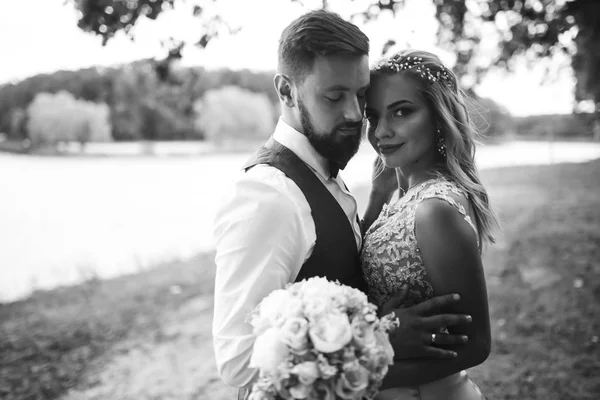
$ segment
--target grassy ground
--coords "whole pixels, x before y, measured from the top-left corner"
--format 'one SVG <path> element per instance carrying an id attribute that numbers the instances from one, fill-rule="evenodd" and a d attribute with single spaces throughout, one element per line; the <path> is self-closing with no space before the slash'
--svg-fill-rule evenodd
<path id="1" fill-rule="evenodd" d="M 487 277 L 494 337 L 493 353 L 486 363 L 471 372 L 491 399 L 600 399 L 600 306 L 600 178 L 600 161 L 586 164 L 490 171 L 484 175 L 486 185 L 491 189 L 491 196 L 499 210 L 504 232 L 500 242 L 486 257 Z"/>
<path id="2" fill-rule="evenodd" d="M 90 376 L 90 371 L 99 372 L 116 351 L 126 355 L 129 349 L 123 349 L 123 345 L 135 348 L 141 343 L 159 343 L 169 339 L 166 324 L 170 316 L 193 304 L 202 311 L 212 307 L 212 292 L 215 268 L 209 268 L 213 263 L 213 255 L 205 254 L 185 262 L 176 262 L 160 266 L 149 271 L 105 281 L 93 280 L 75 287 L 36 293 L 30 299 L 0 306 L 0 399 L 58 399 L 79 382 L 89 386 L 104 382 L 94 382 L 94 376 Z M 206 326 L 197 326 L 197 332 L 209 334 Z M 202 359 L 206 354 L 198 354 Z"/>
<path id="3" fill-rule="evenodd" d="M 486 253 L 486 267 L 494 341 L 492 354 L 486 363 L 469 372 L 489 399 L 600 399 L 600 306 L 600 182 L 600 160 L 586 164 L 488 170 L 482 175 L 502 220 L 503 232 L 497 244 Z M 186 261 L 160 266 L 153 270 L 108 281 L 92 281 L 77 287 L 36 294 L 25 301 L 0 306 L 0 399 L 232 399 L 236 391 L 222 385 L 216 375 L 210 335 L 214 266 L 211 253 Z M 358 201 L 365 201 L 365 190 L 357 190 Z"/>

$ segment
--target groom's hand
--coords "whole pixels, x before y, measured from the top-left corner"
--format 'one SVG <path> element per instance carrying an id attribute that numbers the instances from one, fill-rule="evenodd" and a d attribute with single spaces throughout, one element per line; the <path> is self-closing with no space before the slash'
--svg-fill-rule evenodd
<path id="1" fill-rule="evenodd" d="M 439 333 L 440 329 L 450 326 L 471 323 L 471 317 L 467 315 L 442 313 L 444 309 L 457 303 L 461 298 L 456 294 L 438 296 L 411 307 L 399 308 L 406 298 L 408 290 L 406 285 L 381 308 L 381 314 L 384 315 L 393 311 L 400 321 L 400 326 L 390 333 L 390 340 L 395 353 L 394 359 L 402 359 L 426 357 L 449 359 L 456 357 L 456 352 L 438 347 L 439 346 L 465 344 L 468 339 L 465 335 L 459 334 Z M 435 343 L 432 343 L 432 334 L 435 334 Z"/>

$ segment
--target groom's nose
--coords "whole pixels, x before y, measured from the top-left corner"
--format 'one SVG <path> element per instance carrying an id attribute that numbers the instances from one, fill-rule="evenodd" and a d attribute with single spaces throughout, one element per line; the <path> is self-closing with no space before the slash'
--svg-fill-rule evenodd
<path id="1" fill-rule="evenodd" d="M 349 96 L 347 101 L 345 102 L 344 109 L 344 117 L 346 121 L 358 122 L 362 121 L 364 104 L 356 97 Z"/>

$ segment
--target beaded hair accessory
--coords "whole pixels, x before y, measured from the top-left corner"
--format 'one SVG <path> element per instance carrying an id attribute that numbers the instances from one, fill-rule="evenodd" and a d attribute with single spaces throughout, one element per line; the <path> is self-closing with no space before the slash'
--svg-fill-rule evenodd
<path id="1" fill-rule="evenodd" d="M 374 72 L 380 72 L 389 71 L 398 72 L 408 70 L 412 70 L 419 74 L 421 78 L 429 80 L 431 82 L 444 82 L 453 90 L 455 90 L 455 85 L 453 77 L 449 71 L 444 66 L 440 66 L 438 70 L 433 70 L 424 63 L 422 57 L 410 56 L 405 57 L 400 54 L 397 54 L 383 61 L 374 68 Z"/>

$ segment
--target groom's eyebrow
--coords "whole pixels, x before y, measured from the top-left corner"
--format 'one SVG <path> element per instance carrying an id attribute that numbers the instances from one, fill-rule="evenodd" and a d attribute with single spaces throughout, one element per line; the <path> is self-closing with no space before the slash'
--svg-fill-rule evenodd
<path id="1" fill-rule="evenodd" d="M 335 85 L 324 88 L 327 91 L 347 91 L 350 89 L 346 86 L 342 85 Z"/>
<path id="2" fill-rule="evenodd" d="M 352 89 L 347 86 L 339 84 L 335 85 L 333 85 L 325 88 L 325 91 L 349 91 Z M 369 87 L 369 85 L 366 85 L 362 87 L 357 91 L 366 91 Z"/>

